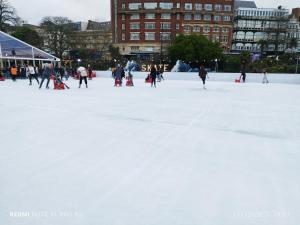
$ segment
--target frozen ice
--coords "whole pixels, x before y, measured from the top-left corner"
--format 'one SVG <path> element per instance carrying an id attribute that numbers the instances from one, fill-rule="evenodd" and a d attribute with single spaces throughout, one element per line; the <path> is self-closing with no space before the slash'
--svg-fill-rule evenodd
<path id="1" fill-rule="evenodd" d="M 77 225 L 88 224 L 111 225 L 258 225 L 266 224 L 279 225 L 297 225 L 300 220 L 300 85 L 275 82 L 264 85 L 257 81 L 244 84 L 234 84 L 235 74 L 230 79 L 217 81 L 212 74 L 207 84 L 207 90 L 203 90 L 201 82 L 196 79 L 168 79 L 153 89 L 141 79 L 135 79 L 133 88 L 114 88 L 112 79 L 100 77 L 89 82 L 89 89 L 78 89 L 78 81 L 72 80 L 67 82 L 72 89 L 60 91 L 38 89 L 37 83 L 30 87 L 27 81 L 18 80 L 15 84 L 9 80 L 0 83 L 0 225 Z"/>

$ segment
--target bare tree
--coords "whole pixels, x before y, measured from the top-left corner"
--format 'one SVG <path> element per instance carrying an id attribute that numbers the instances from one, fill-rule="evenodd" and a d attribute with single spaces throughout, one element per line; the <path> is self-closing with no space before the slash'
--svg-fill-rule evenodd
<path id="1" fill-rule="evenodd" d="M 52 53 L 61 58 L 62 58 L 64 52 L 71 49 L 71 36 L 74 29 L 75 29 L 73 24 L 71 20 L 65 17 L 45 17 L 42 21 L 41 26 L 45 33 L 45 38 L 44 36 L 45 44 L 45 48 L 51 52 Z"/>
<path id="2" fill-rule="evenodd" d="M 4 32 L 9 25 L 14 25 L 19 23 L 20 22 L 20 18 L 17 16 L 16 11 L 13 6 L 11 6 L 8 0 L 0 0 L 0 30 Z"/>

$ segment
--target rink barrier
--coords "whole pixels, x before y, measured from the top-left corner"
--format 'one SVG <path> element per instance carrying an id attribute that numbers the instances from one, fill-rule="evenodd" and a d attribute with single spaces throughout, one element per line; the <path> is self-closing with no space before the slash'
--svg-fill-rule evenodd
<path id="1" fill-rule="evenodd" d="M 268 78 L 271 84 L 272 83 L 295 84 L 300 84 L 300 74 L 268 74 Z M 212 72 L 207 74 L 209 75 L 208 81 L 232 82 L 234 83 L 236 79 L 239 79 L 241 73 L 216 73 Z M 186 80 L 188 81 L 199 80 L 198 73 L 179 73 L 165 72 L 163 77 L 167 80 Z M 263 73 L 248 73 L 246 82 L 253 83 L 262 83 L 263 77 Z M 145 79 L 150 72 L 132 72 L 134 79 Z M 104 78 L 111 78 L 112 76 L 111 71 L 96 71 L 97 77 Z"/>

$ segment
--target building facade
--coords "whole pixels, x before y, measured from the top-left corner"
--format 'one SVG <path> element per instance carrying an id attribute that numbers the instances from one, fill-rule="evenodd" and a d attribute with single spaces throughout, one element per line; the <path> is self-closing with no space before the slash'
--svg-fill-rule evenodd
<path id="1" fill-rule="evenodd" d="M 261 52 L 263 47 L 263 51 L 270 52 L 282 52 L 287 48 L 286 44 L 287 37 L 286 33 L 288 28 L 289 20 L 289 10 L 278 7 L 277 9 L 269 8 L 248 8 L 238 7 L 235 11 L 232 51 L 236 51 L 238 52 L 244 50 L 254 52 Z"/>
<path id="2" fill-rule="evenodd" d="M 292 12 L 289 23 L 287 32 L 287 36 L 289 41 L 289 47 L 291 48 L 295 48 L 300 49 L 300 8 L 294 8 L 292 11 Z M 298 51 L 300 51 L 299 49 Z"/>
<path id="3" fill-rule="evenodd" d="M 84 30 L 80 29 L 73 32 L 72 37 L 70 41 L 73 49 L 77 49 L 94 51 L 101 55 L 102 58 L 109 60 L 110 58 L 109 47 L 112 43 L 112 34 L 110 24 L 110 22 L 101 22 L 89 21 L 87 22 Z"/>
<path id="4" fill-rule="evenodd" d="M 173 38 L 180 34 L 191 34 L 193 33 L 205 35 L 209 40 L 220 42 L 225 50 L 230 50 L 231 46 L 233 27 L 233 22 L 234 0 L 111 0 L 111 6 L 113 41 L 115 45 L 119 47 L 121 55 L 138 55 L 142 56 L 154 54 L 162 54 Z"/>

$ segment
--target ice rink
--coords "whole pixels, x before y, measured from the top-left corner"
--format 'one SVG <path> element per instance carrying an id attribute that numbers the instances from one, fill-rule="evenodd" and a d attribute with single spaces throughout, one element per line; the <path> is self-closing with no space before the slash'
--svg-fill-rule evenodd
<path id="1" fill-rule="evenodd" d="M 203 90 L 200 81 L 168 80 L 158 85 L 157 89 L 152 89 L 141 80 L 136 80 L 134 88 L 114 88 L 112 80 L 107 78 L 98 78 L 89 83 L 89 89 L 77 89 L 77 81 L 72 80 L 67 83 L 73 88 L 64 91 L 38 90 L 37 84 L 28 87 L 28 81 L 0 81 L 0 225 L 189 225 L 298 225 L 300 217 L 300 85 L 271 83 L 267 85 L 256 83 L 236 84 L 232 82 L 208 81 L 207 90 Z"/>

